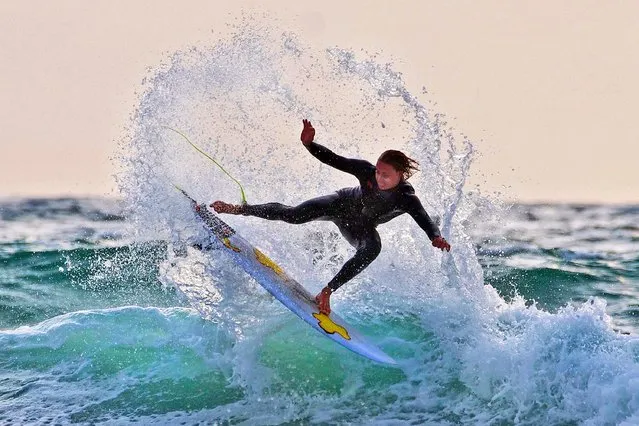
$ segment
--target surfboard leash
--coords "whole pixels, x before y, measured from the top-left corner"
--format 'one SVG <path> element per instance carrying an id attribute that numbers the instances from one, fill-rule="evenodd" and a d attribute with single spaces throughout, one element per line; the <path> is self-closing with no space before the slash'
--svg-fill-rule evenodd
<path id="1" fill-rule="evenodd" d="M 168 126 L 161 126 L 164 128 L 172 131 L 176 133 L 182 137 L 186 141 L 197 151 L 205 157 L 211 161 L 218 167 L 232 180 L 239 186 L 241 194 L 241 200 L 242 204 L 247 204 L 247 202 L 244 189 L 240 182 L 236 179 L 217 161 L 207 153 L 200 148 L 196 145 L 182 132 L 176 129 L 172 128 Z"/>

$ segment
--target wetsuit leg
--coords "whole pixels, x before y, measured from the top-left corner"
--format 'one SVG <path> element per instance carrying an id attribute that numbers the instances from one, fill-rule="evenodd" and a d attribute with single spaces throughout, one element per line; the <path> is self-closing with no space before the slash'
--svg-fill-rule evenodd
<path id="1" fill-rule="evenodd" d="M 335 277 L 328 283 L 328 287 L 334 291 L 357 275 L 364 269 L 377 257 L 381 250 L 381 240 L 377 231 L 371 226 L 366 226 L 359 224 L 355 224 L 346 219 L 342 219 L 345 209 L 344 200 L 336 193 L 330 195 L 314 198 L 294 207 L 289 206 L 278 203 L 270 203 L 258 205 L 245 205 L 243 214 L 271 220 L 280 220 L 288 223 L 297 224 L 305 223 L 314 220 L 330 220 L 335 223 L 346 240 L 357 250 L 355 255 L 347 261 Z"/>
<path id="2" fill-rule="evenodd" d="M 356 254 L 344 264 L 342 268 L 332 280 L 326 285 L 333 291 L 337 290 L 340 286 L 349 281 L 367 267 L 379 254 L 381 250 L 381 240 L 377 231 L 371 227 L 356 227 L 354 228 L 337 223 L 341 233 L 357 250 Z"/>
<path id="3" fill-rule="evenodd" d="M 293 224 L 299 224 L 308 222 L 314 220 L 323 219 L 330 220 L 338 216 L 343 203 L 338 194 L 337 193 L 329 195 L 323 196 L 311 199 L 293 207 L 278 203 L 270 203 L 258 205 L 245 205 L 243 214 L 262 218 L 270 220 L 279 220 Z"/>

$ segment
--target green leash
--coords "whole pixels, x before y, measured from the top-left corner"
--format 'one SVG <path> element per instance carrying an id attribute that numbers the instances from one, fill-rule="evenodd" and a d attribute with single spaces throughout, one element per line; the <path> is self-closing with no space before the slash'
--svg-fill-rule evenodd
<path id="1" fill-rule="evenodd" d="M 172 131 L 178 134 L 192 146 L 196 150 L 211 161 L 217 166 L 231 179 L 238 185 L 240 189 L 241 195 L 242 204 L 247 204 L 245 192 L 240 182 L 224 169 L 224 167 L 208 154 L 192 142 L 185 134 L 180 131 L 170 127 L 166 126 L 161 126 L 164 128 Z"/>

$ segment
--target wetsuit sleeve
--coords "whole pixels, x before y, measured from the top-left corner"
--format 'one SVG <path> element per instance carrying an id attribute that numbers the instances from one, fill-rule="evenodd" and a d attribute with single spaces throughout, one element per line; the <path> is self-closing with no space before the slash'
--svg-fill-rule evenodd
<path id="1" fill-rule="evenodd" d="M 365 176 L 372 166 L 372 164 L 367 161 L 358 159 L 349 159 L 336 154 L 327 148 L 314 142 L 312 142 L 306 146 L 307 150 L 316 158 L 323 163 L 342 171 L 357 176 L 355 177 Z"/>
<path id="2" fill-rule="evenodd" d="M 442 235 L 438 227 L 430 217 L 423 207 L 418 197 L 414 194 L 405 194 L 405 211 L 410 214 L 417 223 L 426 233 L 431 241 L 435 238 Z"/>

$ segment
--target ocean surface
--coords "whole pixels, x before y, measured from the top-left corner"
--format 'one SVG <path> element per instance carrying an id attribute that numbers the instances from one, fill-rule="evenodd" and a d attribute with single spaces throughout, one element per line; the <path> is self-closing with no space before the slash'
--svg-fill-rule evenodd
<path id="1" fill-rule="evenodd" d="M 166 241 L 135 241 L 120 203 L 109 199 L 3 199 L 0 211 L 0 424 L 597 424 L 636 424 L 639 418 L 639 206 L 510 205 L 499 224 L 478 221 L 467 225 L 472 231 L 472 243 L 485 280 L 481 288 L 447 288 L 424 279 L 421 292 L 405 300 L 404 281 L 410 281 L 409 272 L 394 264 L 393 282 L 378 279 L 375 273 L 389 268 L 388 257 L 380 256 L 371 269 L 334 296 L 334 308 L 399 361 L 398 368 L 377 365 L 323 338 L 271 298 L 236 267 L 190 247 L 173 247 Z M 325 267 L 312 244 L 294 249 L 306 251 L 311 269 Z M 425 248 L 431 257 L 446 257 Z M 320 246 L 322 236 L 309 235 Z M 318 289 L 322 282 L 314 279 L 311 286 Z"/>
<path id="2" fill-rule="evenodd" d="M 483 143 L 468 139 L 429 97 L 427 90 L 410 87 L 382 54 L 310 47 L 293 35 L 248 18 L 236 24 L 234 36 L 211 44 L 169 54 L 165 62 L 151 67 L 139 90 L 139 101 L 125 126 L 115 162 L 119 192 L 116 199 L 0 199 L 0 424 L 323 425 L 637 425 L 639 417 L 639 206 L 509 204 L 469 183 L 475 158 Z M 293 204 L 358 183 L 350 176 L 319 163 L 298 143 L 302 118 L 311 119 L 317 131 L 316 141 L 342 155 L 374 161 L 384 149 L 401 149 L 419 162 L 422 170 L 410 179 L 420 199 L 453 246 L 450 254 L 437 251 L 407 214 L 380 226 L 383 252 L 368 268 L 332 296 L 332 308 L 399 362 L 395 368 L 376 364 L 329 341 L 289 312 L 218 250 L 200 251 L 210 240 L 174 184 L 206 203 L 219 199 L 238 202 L 240 191 L 234 180 L 171 129 L 180 131 L 243 185 L 249 203 L 276 201 Z M 329 222 L 315 222 L 298 226 L 234 215 L 226 220 L 313 293 L 324 286 L 353 252 Z"/>

